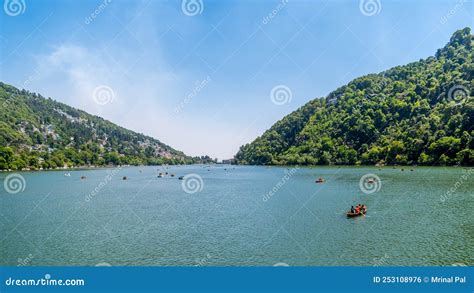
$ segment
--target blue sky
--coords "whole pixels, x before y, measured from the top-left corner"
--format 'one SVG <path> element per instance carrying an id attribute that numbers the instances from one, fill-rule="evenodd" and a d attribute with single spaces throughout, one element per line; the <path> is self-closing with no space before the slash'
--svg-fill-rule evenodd
<path id="1" fill-rule="evenodd" d="M 150 135 L 190 155 L 209 155 L 223 159 L 232 157 L 241 145 L 250 142 L 284 116 L 316 97 L 322 97 L 358 76 L 377 72 L 433 55 L 437 49 L 445 45 L 453 31 L 472 25 L 472 1 L 461 0 L 396 1 L 392 0 L 312 1 L 223 1 L 197 0 L 173 1 L 87 0 L 83 1 L 63 0 L 6 0 L 1 14 L 0 41 L 0 80 L 18 87 L 27 89 L 103 117 L 127 128 Z M 284 86 L 284 97 L 272 99 L 272 88 Z M 11 1 L 18 1 L 19 7 L 6 5 Z"/>

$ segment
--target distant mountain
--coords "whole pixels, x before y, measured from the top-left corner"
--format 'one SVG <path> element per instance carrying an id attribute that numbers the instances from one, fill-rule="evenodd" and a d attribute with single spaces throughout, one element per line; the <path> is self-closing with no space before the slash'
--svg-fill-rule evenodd
<path id="1" fill-rule="evenodd" d="M 128 130 L 101 118 L 50 99 L 46 99 L 35 93 L 31 93 L 0 82 L 0 169 L 44 169 L 68 166 L 83 166 L 92 165 L 97 166 L 127 164 L 137 165 L 142 164 L 170 164 L 193 163 L 202 161 L 206 162 L 210 161 L 210 157 L 192 158 L 151 137 Z"/>
<path id="2" fill-rule="evenodd" d="M 473 94 L 474 88 L 473 37 L 469 27 L 454 33 L 449 42 L 444 48 L 438 50 L 435 56 L 405 65 L 393 68 L 379 74 L 372 74 L 358 78 L 332 92 L 326 97 L 313 100 L 276 123 L 262 135 L 249 144 L 242 146 L 234 158 L 238 164 L 302 164 L 306 165 L 321 164 L 420 164 L 474 165 L 474 143 L 473 139 L 474 115 L 474 105 Z"/>

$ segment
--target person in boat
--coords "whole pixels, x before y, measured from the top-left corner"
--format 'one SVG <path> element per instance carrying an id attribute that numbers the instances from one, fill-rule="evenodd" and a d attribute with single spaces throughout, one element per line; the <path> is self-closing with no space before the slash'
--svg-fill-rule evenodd
<path id="1" fill-rule="evenodd" d="M 354 206 L 351 206 L 351 213 L 355 213 L 355 211 Z"/>

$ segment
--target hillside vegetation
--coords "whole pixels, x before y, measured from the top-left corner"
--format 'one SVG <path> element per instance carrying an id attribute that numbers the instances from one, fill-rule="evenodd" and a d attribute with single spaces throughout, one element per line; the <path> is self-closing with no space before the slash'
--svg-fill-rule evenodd
<path id="1" fill-rule="evenodd" d="M 379 74 L 372 74 L 358 78 L 332 92 L 326 97 L 313 100 L 276 123 L 261 136 L 251 143 L 241 147 L 234 160 L 240 164 L 301 164 L 306 165 L 323 164 L 372 164 L 473 165 L 474 161 L 473 139 L 474 113 L 473 91 L 474 87 L 473 38 L 469 27 L 454 33 L 447 45 L 436 52 L 435 56 L 405 65 L 393 68 Z"/>
<path id="2" fill-rule="evenodd" d="M 210 157 L 192 158 L 170 147 L 151 137 L 128 130 L 101 118 L 73 108 L 66 105 L 25 90 L 21 90 L 0 82 L 0 169 L 46 169 L 62 167 L 85 166 L 124 165 L 124 164 L 137 165 L 181 164 L 211 161 Z"/>

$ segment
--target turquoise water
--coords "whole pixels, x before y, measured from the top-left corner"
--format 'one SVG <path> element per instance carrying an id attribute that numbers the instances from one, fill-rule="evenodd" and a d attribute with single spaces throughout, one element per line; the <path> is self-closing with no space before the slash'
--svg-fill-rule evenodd
<path id="1" fill-rule="evenodd" d="M 90 265 L 214 266 L 331 265 L 474 265 L 474 221 L 472 215 L 474 204 L 474 175 L 465 168 L 406 168 L 344 167 L 291 168 L 276 167 L 220 166 L 171 166 L 166 169 L 155 167 L 128 167 L 120 169 L 107 169 L 18 173 L 25 179 L 24 190 L 14 194 L 5 192 L 4 185 L 0 186 L 0 265 Z M 379 190 L 370 194 L 362 193 L 359 184 L 360 178 L 369 172 L 379 176 L 381 184 L 368 186 Z M 344 213 L 356 203 L 365 203 L 368 207 L 368 216 L 348 219 Z M 197 173 L 203 181 L 187 179 L 180 181 L 177 177 Z M 159 172 L 175 173 L 176 177 L 156 178 Z M 327 179 L 322 185 L 313 182 L 318 176 Z M 0 173 L 2 183 L 10 173 Z M 182 183 L 189 183 L 187 188 L 183 189 Z"/>

